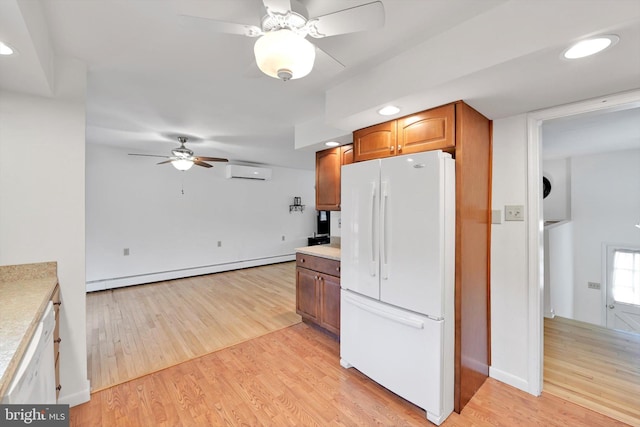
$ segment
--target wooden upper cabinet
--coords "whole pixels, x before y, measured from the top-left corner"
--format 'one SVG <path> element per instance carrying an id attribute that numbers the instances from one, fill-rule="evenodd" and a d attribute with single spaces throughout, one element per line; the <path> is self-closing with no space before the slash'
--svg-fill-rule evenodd
<path id="1" fill-rule="evenodd" d="M 342 165 L 353 163 L 354 159 L 354 155 L 353 144 L 343 146 L 316 152 L 316 210 L 340 210 L 341 194 L 341 181 L 340 174 Z"/>
<path id="2" fill-rule="evenodd" d="M 353 135 L 354 139 L 354 160 L 356 162 L 387 157 L 395 155 L 396 147 L 396 122 L 395 120 L 355 131 Z"/>
<path id="3" fill-rule="evenodd" d="M 353 164 L 354 160 L 354 151 L 353 144 L 349 144 L 341 147 L 341 165 Z"/>
<path id="4" fill-rule="evenodd" d="M 337 147 L 317 152 L 316 155 L 316 210 L 340 210 L 340 170 L 342 157 L 341 154 L 341 147 Z"/>
<path id="5" fill-rule="evenodd" d="M 435 108 L 355 131 L 353 134 L 354 138 L 354 162 L 363 161 L 399 155 L 440 149 L 450 151 L 455 148 L 456 138 L 455 132 L 456 128 L 456 104 L 452 103 L 444 106 Z"/>
<path id="6" fill-rule="evenodd" d="M 439 149 L 445 149 L 455 147 L 455 104 L 451 104 L 436 108 L 402 118 L 397 120 L 397 155 L 406 154 Z"/>

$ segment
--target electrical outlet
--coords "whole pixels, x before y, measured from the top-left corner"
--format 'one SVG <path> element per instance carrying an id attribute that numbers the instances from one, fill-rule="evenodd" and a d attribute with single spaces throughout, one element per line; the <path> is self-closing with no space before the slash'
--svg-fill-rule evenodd
<path id="1" fill-rule="evenodd" d="M 124 248 L 123 253 L 124 256 L 129 256 L 130 254 L 130 249 L 128 248 Z"/>
<path id="2" fill-rule="evenodd" d="M 594 282 L 588 282 L 588 288 L 590 289 L 594 289 L 598 290 L 602 288 L 601 287 L 600 283 Z"/>
<path id="3" fill-rule="evenodd" d="M 221 247 L 222 246 L 222 242 L 220 241 L 218 241 L 217 244 L 218 247 Z"/>
<path id="4" fill-rule="evenodd" d="M 524 221 L 524 206 L 520 205 L 505 205 L 505 221 Z"/>

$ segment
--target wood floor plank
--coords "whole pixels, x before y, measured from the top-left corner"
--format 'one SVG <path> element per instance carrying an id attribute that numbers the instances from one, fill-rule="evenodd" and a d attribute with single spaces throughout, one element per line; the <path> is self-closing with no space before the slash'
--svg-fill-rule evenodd
<path id="1" fill-rule="evenodd" d="M 91 402 L 71 409 L 71 426 L 120 426 L 315 425 L 429 425 L 423 411 L 391 393 L 354 369 L 346 370 L 339 365 L 339 344 L 328 336 L 299 322 L 295 311 L 295 263 L 276 265 L 90 294 L 88 298 L 88 361 L 93 388 L 103 390 L 92 394 Z M 447 427 L 468 426 L 640 426 L 640 338 L 627 334 L 605 333 L 589 325 L 557 318 L 552 322 L 545 321 L 545 382 L 543 396 L 536 398 L 490 378 L 460 414 L 452 414 L 443 425 Z M 610 418 L 584 408 L 608 414 Z"/>
<path id="2" fill-rule="evenodd" d="M 300 323 L 113 387 L 92 394 L 90 402 L 70 409 L 70 426 L 106 425 L 131 426 L 258 426 L 262 425 L 285 426 L 326 426 L 333 425 L 356 426 L 430 426 L 423 411 L 382 387 L 354 369 L 344 369 L 339 364 L 339 343 L 315 328 Z M 625 424 L 544 392 L 538 398 L 489 378 L 460 414 L 453 414 L 441 425 L 445 427 L 493 426 L 516 427 L 520 426 L 579 427 L 602 426 L 621 427 Z"/>
<path id="3" fill-rule="evenodd" d="M 569 401 L 597 411 L 634 426 L 640 426 L 640 336 L 567 319 L 557 317 L 553 319 L 545 319 L 544 391 Z"/>
<path id="4" fill-rule="evenodd" d="M 295 262 L 288 262 L 260 267 L 91 293 L 87 295 L 88 366 L 92 391 L 97 391 L 261 335 L 300 322 L 300 318 L 295 312 Z"/>

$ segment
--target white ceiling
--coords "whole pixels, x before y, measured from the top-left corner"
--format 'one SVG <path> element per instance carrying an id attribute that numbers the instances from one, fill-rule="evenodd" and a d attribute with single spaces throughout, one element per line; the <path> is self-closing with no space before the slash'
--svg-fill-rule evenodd
<path id="1" fill-rule="evenodd" d="M 608 109 L 545 121 L 542 127 L 543 160 L 548 160 L 595 154 L 596 153 L 640 149 L 640 106 L 636 104 L 623 109 Z"/>
<path id="2" fill-rule="evenodd" d="M 258 0 L 0 0 L 0 39 L 16 46 L 20 55 L 0 59 L 0 87 L 4 89 L 45 96 L 55 95 L 56 58 L 76 58 L 87 64 L 88 74 L 86 100 L 87 142 L 123 147 L 123 152 L 164 154 L 174 147 L 177 135 L 190 136 L 195 154 L 224 157 L 238 161 L 314 169 L 314 151 L 330 136 L 347 138 L 354 129 L 387 120 L 372 111 L 384 103 L 396 103 L 403 107 L 402 115 L 461 98 L 492 119 L 604 95 L 640 88 L 640 0 L 383 0 L 386 14 L 385 28 L 315 40 L 318 46 L 346 66 L 342 68 L 320 53 L 310 76 L 286 83 L 259 74 L 253 61 L 253 39 L 211 32 L 205 28 L 183 24 L 180 13 L 248 24 L 259 24 L 261 4 Z M 572 42 L 591 35 L 617 33 L 621 42 L 599 55 L 573 62 L 560 59 L 560 54 Z M 311 17 L 365 3 L 372 0 L 304 0 Z M 309 146 L 295 151 L 294 146 Z M 141 164 L 150 162 L 141 156 Z"/>

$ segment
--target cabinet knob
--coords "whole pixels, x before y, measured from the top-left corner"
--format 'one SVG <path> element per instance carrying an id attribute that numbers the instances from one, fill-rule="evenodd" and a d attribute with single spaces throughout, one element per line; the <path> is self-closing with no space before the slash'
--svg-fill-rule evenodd
<path id="1" fill-rule="evenodd" d="M 397 145 L 399 146 L 397 147 L 399 152 L 403 151 L 402 150 L 402 146 L 401 145 Z"/>
<path id="2" fill-rule="evenodd" d="M 54 343 L 58 343 L 58 344 L 60 343 L 62 339 L 60 337 L 56 339 L 55 338 Z"/>
<path id="3" fill-rule="evenodd" d="M 60 391 L 62 387 L 61 385 L 58 385 L 56 388 L 57 391 Z"/>
<path id="4" fill-rule="evenodd" d="M 393 152 L 394 150 L 394 146 L 390 146 L 390 152 Z"/>
<path id="5" fill-rule="evenodd" d="M 301 258 L 301 263 L 304 263 L 305 261 L 305 259 L 303 258 Z"/>

